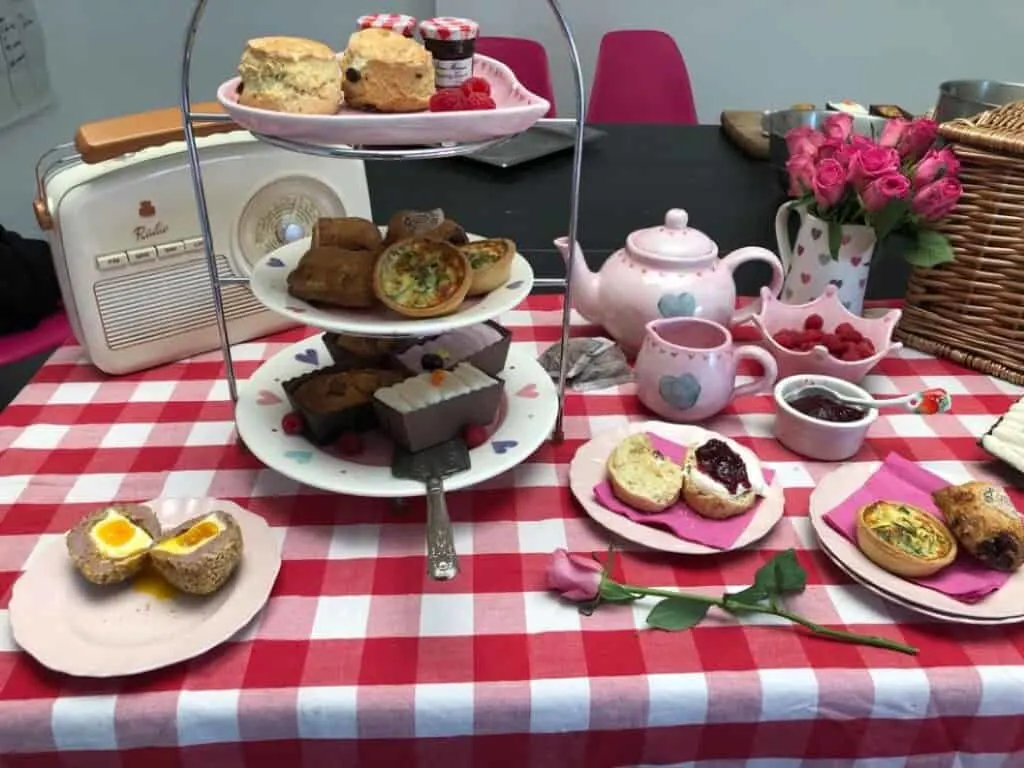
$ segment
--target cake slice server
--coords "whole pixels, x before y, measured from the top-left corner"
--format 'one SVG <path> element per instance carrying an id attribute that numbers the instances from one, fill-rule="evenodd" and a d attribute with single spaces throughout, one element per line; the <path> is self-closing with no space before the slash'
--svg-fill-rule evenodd
<path id="1" fill-rule="evenodd" d="M 451 580 L 457 575 L 458 566 L 451 523 L 446 504 L 442 479 L 471 468 L 468 448 L 461 438 L 456 437 L 438 445 L 414 453 L 397 446 L 393 454 L 391 467 L 392 475 L 397 478 L 415 480 L 425 483 L 427 490 L 427 551 L 428 573 L 434 580 Z"/>

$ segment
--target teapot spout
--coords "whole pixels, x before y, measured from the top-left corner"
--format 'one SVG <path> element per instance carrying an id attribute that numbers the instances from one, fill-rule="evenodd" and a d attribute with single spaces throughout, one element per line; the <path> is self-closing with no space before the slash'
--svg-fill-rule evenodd
<path id="1" fill-rule="evenodd" d="M 598 313 L 600 303 L 598 299 L 599 275 L 590 271 L 586 263 L 583 252 L 578 243 L 571 243 L 567 237 L 560 237 L 554 240 L 554 244 L 566 262 L 567 272 L 572 269 L 572 298 L 574 307 L 589 321 L 600 324 Z"/>

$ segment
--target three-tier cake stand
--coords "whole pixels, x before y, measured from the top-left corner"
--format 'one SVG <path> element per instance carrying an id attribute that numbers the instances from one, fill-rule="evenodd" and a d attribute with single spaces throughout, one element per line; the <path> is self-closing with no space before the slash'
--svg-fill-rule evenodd
<path id="1" fill-rule="evenodd" d="M 252 425 L 258 419 L 274 418 L 274 406 L 285 412 L 289 407 L 280 393 L 280 382 L 293 373 L 295 360 L 316 365 L 327 355 L 320 342 L 308 338 L 267 360 L 253 376 L 240 387 L 236 376 L 222 290 L 225 285 L 246 282 L 250 278 L 222 276 L 218 271 L 200 157 L 196 137 L 196 125 L 232 121 L 231 117 L 222 113 L 199 113 L 192 111 L 191 70 L 193 49 L 207 0 L 196 0 L 187 28 L 181 64 L 180 103 L 186 145 L 229 392 L 235 407 L 235 417 L 241 439 L 263 463 L 305 484 L 325 490 L 359 496 L 410 497 L 424 494 L 424 485 L 391 478 L 387 460 L 349 465 L 335 455 L 289 447 L 286 434 L 256 435 Z M 474 469 L 447 482 L 450 490 L 472 485 L 504 472 L 527 458 L 544 440 L 562 441 L 571 311 L 572 268 L 570 261 L 565 279 L 544 282 L 564 286 L 560 342 L 561 366 L 555 385 L 533 357 L 513 350 L 503 375 L 507 397 L 502 424 L 492 436 L 493 451 L 473 457 Z M 425 160 L 468 155 L 506 140 L 509 136 L 472 143 L 400 148 L 389 148 L 317 143 L 250 131 L 255 138 L 286 150 L 332 158 L 345 158 L 372 161 Z M 569 242 L 577 241 L 584 115 L 584 86 L 578 50 L 569 25 L 558 0 L 547 0 L 565 39 L 573 68 L 576 103 L 574 156 L 570 184 Z M 501 431 L 511 421 L 521 430 L 516 440 L 503 437 Z M 526 395 L 521 402 L 511 403 L 516 392 Z M 451 327 L 465 324 L 465 320 L 453 320 Z M 532 282 L 532 270 L 524 264 Z"/>

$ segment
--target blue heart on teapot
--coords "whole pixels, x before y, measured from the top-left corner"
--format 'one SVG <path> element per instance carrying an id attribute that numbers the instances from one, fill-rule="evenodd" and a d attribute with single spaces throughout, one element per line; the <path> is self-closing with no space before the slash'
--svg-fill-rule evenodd
<path id="1" fill-rule="evenodd" d="M 692 317 L 696 311 L 697 305 L 695 297 L 691 293 L 685 292 L 675 294 L 665 294 L 659 300 L 657 306 L 659 312 L 662 317 Z"/>
<path id="2" fill-rule="evenodd" d="M 688 410 L 696 404 L 701 394 L 701 386 L 696 377 L 689 373 L 685 373 L 679 376 L 664 375 L 659 379 L 659 394 L 666 403 L 677 410 Z"/>

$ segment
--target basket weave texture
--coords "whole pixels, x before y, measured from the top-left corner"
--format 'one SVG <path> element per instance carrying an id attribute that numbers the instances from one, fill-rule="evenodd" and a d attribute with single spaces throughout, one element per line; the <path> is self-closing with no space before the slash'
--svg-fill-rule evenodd
<path id="1" fill-rule="evenodd" d="M 970 368 L 1018 384 L 1024 384 L 1024 102 L 1016 102 L 976 116 L 943 124 L 938 131 L 961 162 L 962 196 L 955 210 L 936 227 L 949 237 L 956 259 L 938 267 L 913 269 L 908 283 L 903 313 L 895 335 L 908 347 L 949 359 Z"/>

